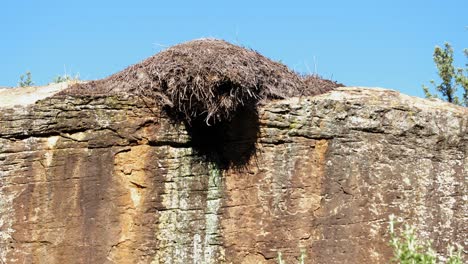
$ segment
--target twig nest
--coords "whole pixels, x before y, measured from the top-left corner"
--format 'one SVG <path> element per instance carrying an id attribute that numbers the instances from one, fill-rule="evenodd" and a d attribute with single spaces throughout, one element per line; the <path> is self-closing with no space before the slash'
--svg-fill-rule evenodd
<path id="1" fill-rule="evenodd" d="M 135 93 L 143 96 L 145 100 L 150 100 L 180 114 L 189 122 L 194 119 L 204 118 L 207 123 L 220 121 L 229 120 L 239 107 L 248 104 L 257 104 L 260 100 L 274 98 L 284 98 L 303 95 L 312 95 L 321 93 L 339 85 L 333 82 L 314 88 L 313 82 L 298 75 L 282 64 L 271 60 L 252 50 L 237 46 L 222 40 L 210 39 L 200 39 L 173 46 L 147 59 L 105 79 L 88 83 L 79 87 L 75 87 L 75 91 L 82 89 L 105 93 L 114 92 L 126 92 Z"/>

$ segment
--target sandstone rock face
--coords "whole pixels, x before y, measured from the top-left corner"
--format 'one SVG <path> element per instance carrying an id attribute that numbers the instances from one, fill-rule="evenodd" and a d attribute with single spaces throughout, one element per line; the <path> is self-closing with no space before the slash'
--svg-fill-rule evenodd
<path id="1" fill-rule="evenodd" d="M 463 244 L 467 242 L 468 109 L 440 102 L 409 97 L 390 90 L 357 88 L 341 88 L 323 95 L 270 102 L 258 109 L 258 119 L 243 113 L 226 128 L 190 131 L 183 125 L 174 124 L 157 109 L 149 109 L 132 96 L 50 98 L 25 106 L 0 106 L 0 263 L 277 263 L 279 256 L 287 263 L 345 263 L 388 263 L 392 253 L 388 245 L 388 216 L 393 213 L 416 226 L 424 239 L 432 239 L 437 250 L 444 252 L 448 242 Z M 222 165 L 235 163 L 248 153 L 252 159 L 228 167 Z"/>

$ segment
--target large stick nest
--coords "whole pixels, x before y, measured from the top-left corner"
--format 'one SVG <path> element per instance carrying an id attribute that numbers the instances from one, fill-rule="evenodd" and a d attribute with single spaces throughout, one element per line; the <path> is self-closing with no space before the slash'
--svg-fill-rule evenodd
<path id="1" fill-rule="evenodd" d="M 290 70 L 285 65 L 273 61 L 252 50 L 237 46 L 221 40 L 211 39 L 202 39 L 188 42 L 171 47 L 147 59 L 105 79 L 82 84 L 77 84 L 64 93 L 70 94 L 85 93 L 133 93 L 143 96 L 144 100 L 161 105 L 182 116 L 189 122 L 193 119 L 203 117 L 207 122 L 229 120 L 232 114 L 241 106 L 247 104 L 256 104 L 264 99 L 284 98 L 305 95 L 314 95 L 326 92 L 340 85 L 334 82 L 321 79 L 316 76 L 302 77 Z"/>

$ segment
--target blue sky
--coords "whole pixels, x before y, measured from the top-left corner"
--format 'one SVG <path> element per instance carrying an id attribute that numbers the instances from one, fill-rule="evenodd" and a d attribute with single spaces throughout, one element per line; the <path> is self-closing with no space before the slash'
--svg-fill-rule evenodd
<path id="1" fill-rule="evenodd" d="M 35 84 L 46 84 L 58 75 L 79 73 L 82 79 L 97 79 L 105 77 L 158 52 L 165 47 L 193 39 L 205 37 L 219 38 L 254 49 L 275 60 L 280 60 L 291 68 L 300 72 L 317 74 L 350 85 L 392 88 L 411 95 L 422 96 L 421 84 L 438 77 L 431 57 L 435 45 L 442 45 L 446 41 L 450 42 L 455 50 L 457 65 L 462 66 L 466 62 L 462 53 L 463 48 L 468 48 L 468 0 L 404 0 L 382 1 L 373 0 L 335 1 L 275 1 L 182 1 L 99 1 L 95 0 L 65 1 L 3 0 L 0 9 L 0 86 L 15 86 L 21 74 L 30 70 Z"/>

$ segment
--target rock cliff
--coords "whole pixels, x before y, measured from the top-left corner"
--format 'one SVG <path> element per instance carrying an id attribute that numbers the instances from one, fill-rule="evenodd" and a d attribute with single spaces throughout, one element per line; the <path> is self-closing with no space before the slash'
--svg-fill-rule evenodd
<path id="1" fill-rule="evenodd" d="M 133 96 L 73 96 L 51 97 L 19 106 L 0 102 L 0 263 L 277 263 L 279 254 L 286 263 L 297 263 L 300 258 L 305 258 L 305 263 L 387 263 L 391 256 L 388 240 L 388 216 L 393 213 L 416 226 L 424 239 L 432 239 L 437 250 L 444 251 L 449 241 L 466 245 L 467 238 L 468 110 L 445 103 L 410 97 L 388 89 L 338 88 L 320 96 L 271 101 L 260 106 L 255 116 L 249 109 L 237 114 L 229 125 L 222 127 L 189 128 L 172 122 L 157 109 L 147 107 Z"/>

